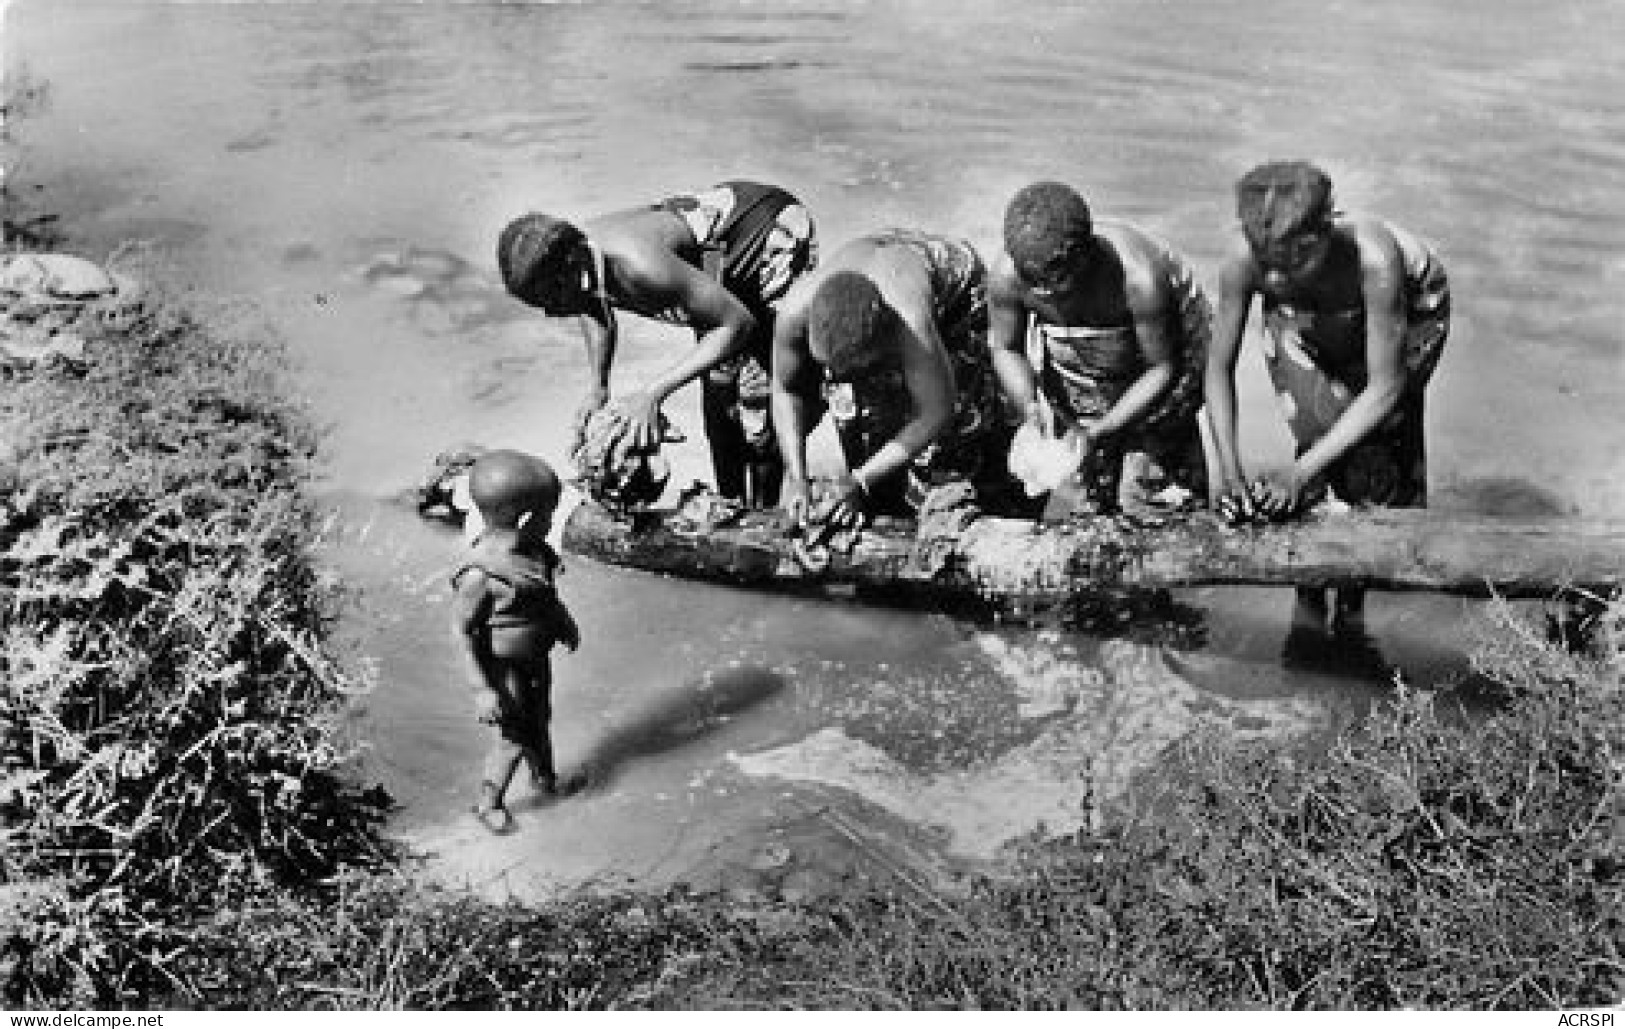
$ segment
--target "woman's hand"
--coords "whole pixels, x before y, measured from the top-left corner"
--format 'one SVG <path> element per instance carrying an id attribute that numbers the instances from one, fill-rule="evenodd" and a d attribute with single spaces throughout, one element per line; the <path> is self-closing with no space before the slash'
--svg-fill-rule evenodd
<path id="1" fill-rule="evenodd" d="M 1062 437 L 1062 441 L 1070 449 L 1079 467 L 1085 462 L 1094 448 L 1093 436 L 1090 430 L 1090 424 L 1079 422 L 1070 426 Z"/>
<path id="2" fill-rule="evenodd" d="M 1262 479 L 1250 484 L 1243 480 L 1234 480 L 1223 483 L 1214 506 L 1215 512 L 1221 520 L 1232 526 L 1246 524 L 1261 520 L 1260 501 L 1264 494 Z"/>
<path id="3" fill-rule="evenodd" d="M 589 390 L 580 403 L 573 417 L 572 431 L 573 435 L 571 450 L 579 450 L 584 442 L 587 423 L 593 413 L 602 408 L 608 401 L 610 395 L 607 387 L 598 386 Z"/>
<path id="4" fill-rule="evenodd" d="M 501 715 L 501 699 L 495 691 L 483 687 L 477 690 L 475 700 L 475 710 L 477 722 L 494 725 L 499 723 Z"/>
<path id="5" fill-rule="evenodd" d="M 789 515 L 794 525 L 803 527 L 807 524 L 811 510 L 810 487 L 808 479 L 803 475 L 794 475 L 786 473 L 781 486 L 780 495 L 780 507 Z"/>
<path id="6" fill-rule="evenodd" d="M 641 392 L 627 397 L 617 403 L 616 410 L 627 426 L 627 441 L 632 449 L 640 451 L 652 451 L 664 440 L 660 399 L 651 392 Z"/>
<path id="7" fill-rule="evenodd" d="M 1045 410 L 1041 404 L 1034 402 L 1027 407 L 1023 421 L 1024 425 L 1030 425 L 1042 437 L 1047 439 L 1053 436 L 1051 419 L 1045 417 Z"/>
<path id="8" fill-rule="evenodd" d="M 1277 481 L 1256 480 L 1250 488 L 1259 517 L 1265 520 L 1275 522 L 1285 521 L 1300 516 L 1325 498 L 1326 490 L 1324 483 L 1317 479 L 1303 479 L 1294 473 L 1290 478 Z"/>
<path id="9" fill-rule="evenodd" d="M 814 522 L 826 524 L 837 530 L 860 529 L 866 524 L 868 516 L 867 504 L 868 492 L 861 479 L 854 475 L 849 475 L 838 481 L 834 491 L 822 504 L 812 518 Z"/>

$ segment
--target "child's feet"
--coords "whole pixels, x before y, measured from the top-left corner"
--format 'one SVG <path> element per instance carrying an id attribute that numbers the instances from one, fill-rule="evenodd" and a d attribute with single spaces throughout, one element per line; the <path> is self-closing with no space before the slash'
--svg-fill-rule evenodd
<path id="1" fill-rule="evenodd" d="M 552 796 L 558 793 L 558 779 L 555 773 L 547 772 L 545 773 L 533 773 L 531 779 L 533 789 L 539 795 Z"/>
<path id="2" fill-rule="evenodd" d="M 515 822 L 510 812 L 503 806 L 484 808 L 477 805 L 473 809 L 473 813 L 483 826 L 494 835 L 505 835 L 514 829 Z"/>
<path id="3" fill-rule="evenodd" d="M 481 784 L 481 798 L 471 810 L 474 815 L 489 832 L 498 835 L 505 834 L 513 829 L 514 825 L 513 817 L 497 794 L 494 784 L 487 782 Z"/>
<path id="4" fill-rule="evenodd" d="M 570 797 L 587 790 L 591 783 L 591 779 L 587 770 L 581 769 L 569 774 L 556 784 L 555 790 L 557 795 L 561 797 Z"/>
<path id="5" fill-rule="evenodd" d="M 568 772 L 558 775 L 550 775 L 543 779 L 533 778 L 533 795 L 529 803 L 537 807 L 542 807 L 565 800 L 585 791 L 590 784 L 588 773 L 583 769 Z"/>

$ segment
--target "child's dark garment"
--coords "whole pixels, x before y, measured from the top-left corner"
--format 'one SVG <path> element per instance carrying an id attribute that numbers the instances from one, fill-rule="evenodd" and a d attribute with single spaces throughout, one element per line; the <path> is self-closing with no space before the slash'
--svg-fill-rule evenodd
<path id="1" fill-rule="evenodd" d="M 470 568 L 480 568 L 496 588 L 492 589 L 493 602 L 485 624 L 492 629 L 526 628 L 556 623 L 559 602 L 555 586 L 560 560 L 553 548 L 545 543 L 540 545 L 535 556 L 489 546 L 482 540 L 475 545 L 465 560 L 452 575 L 453 587 Z"/>
<path id="2" fill-rule="evenodd" d="M 552 547 L 542 544 L 535 555 L 524 555 L 480 542 L 451 577 L 455 588 L 467 572 L 477 567 L 487 578 L 489 602 L 483 609 L 483 630 L 475 643 L 485 660 L 526 674 L 518 680 L 529 687 L 500 691 L 497 724 L 505 740 L 521 746 L 536 746 L 545 730 L 549 701 L 547 694 L 550 683 L 548 652 L 565 634 L 568 617 L 556 592 L 555 579 L 561 562 Z M 516 682 L 512 676 L 498 676 L 499 682 Z"/>

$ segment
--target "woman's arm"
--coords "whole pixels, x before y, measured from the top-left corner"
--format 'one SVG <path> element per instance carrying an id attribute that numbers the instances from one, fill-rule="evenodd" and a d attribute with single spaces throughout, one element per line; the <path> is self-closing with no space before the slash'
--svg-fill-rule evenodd
<path id="1" fill-rule="evenodd" d="M 1153 267 L 1147 281 L 1129 285 L 1128 300 L 1136 341 L 1145 370 L 1123 393 L 1107 412 L 1086 428 L 1087 437 L 1097 439 L 1131 429 L 1140 423 L 1172 386 L 1178 375 L 1181 355 L 1168 330 L 1168 313 L 1174 300 L 1164 275 Z"/>
<path id="2" fill-rule="evenodd" d="M 626 286 L 638 310 L 680 309 L 698 336 L 697 343 L 635 394 L 627 397 L 620 406 L 631 424 L 631 438 L 637 446 L 652 447 L 661 440 L 660 407 L 672 393 L 743 350 L 757 321 L 743 303 L 716 281 L 667 250 L 641 254 L 624 262 Z"/>
<path id="3" fill-rule="evenodd" d="M 989 317 L 988 345 L 994 370 L 1007 403 L 1026 420 L 1036 417 L 1038 390 L 1036 375 L 1026 353 L 1026 338 L 1031 315 L 1023 298 L 1012 263 L 1007 254 L 1001 253 L 988 277 Z"/>
<path id="4" fill-rule="evenodd" d="M 1374 431 L 1396 408 L 1409 380 L 1402 352 L 1406 323 L 1403 259 L 1394 240 L 1386 231 L 1374 230 L 1357 236 L 1361 259 L 1362 288 L 1364 296 L 1366 335 L 1365 339 L 1366 385 L 1324 434 L 1295 462 L 1294 475 L 1297 484 L 1307 484 L 1324 474 L 1325 470 Z"/>
<path id="5" fill-rule="evenodd" d="M 822 415 L 821 374 L 808 349 L 806 312 L 811 286 L 799 283 L 786 297 L 775 320 L 771 362 L 771 391 L 770 400 L 773 429 L 785 466 L 780 505 L 798 521 L 806 518 L 809 500 L 806 438 Z"/>
<path id="6" fill-rule="evenodd" d="M 1249 252 L 1232 252 L 1221 268 L 1218 308 L 1204 371 L 1204 397 L 1218 464 L 1216 485 L 1222 507 L 1228 504 L 1242 517 L 1253 517 L 1256 512 L 1239 455 L 1237 397 L 1235 385 L 1235 372 L 1247 319 L 1257 291 L 1257 267 Z"/>
<path id="7" fill-rule="evenodd" d="M 577 319 L 589 359 L 589 382 L 583 398 L 578 406 L 573 422 L 573 429 L 578 445 L 585 430 L 586 421 L 593 412 L 603 407 L 611 395 L 610 384 L 617 339 L 617 325 L 613 312 L 606 307 L 599 312 L 589 312 L 578 315 Z"/>
<path id="8" fill-rule="evenodd" d="M 900 473 L 946 429 L 954 416 L 956 399 L 952 365 L 941 340 L 930 303 L 918 301 L 895 307 L 902 323 L 895 344 L 900 348 L 904 383 L 911 401 L 912 415 L 891 440 L 884 444 L 858 468 L 852 470 L 852 475 L 866 490 L 875 483 Z"/>

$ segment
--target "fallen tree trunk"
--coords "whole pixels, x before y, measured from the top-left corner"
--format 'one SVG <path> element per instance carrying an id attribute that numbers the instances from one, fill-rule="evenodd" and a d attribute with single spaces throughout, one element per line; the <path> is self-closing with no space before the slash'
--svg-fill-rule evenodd
<path id="1" fill-rule="evenodd" d="M 1625 584 L 1625 524 L 1568 518 L 1511 518 L 1422 510 L 1372 510 L 1325 516 L 1279 525 L 1230 528 L 1207 513 L 1155 518 L 1121 516 L 1053 525 L 982 517 L 953 533 L 930 539 L 917 538 L 910 523 L 882 523 L 865 530 L 849 552 L 832 552 L 827 566 L 814 571 L 799 559 L 778 515 L 752 512 L 721 524 L 685 509 L 643 513 L 624 521 L 588 500 L 571 511 L 563 531 L 564 548 L 605 562 L 696 579 L 785 589 L 839 585 L 943 595 L 1047 603 L 1122 591 L 1221 585 L 1359 586 L 1393 591 L 1431 591 L 1468 596 L 1550 597 L 1567 586 L 1605 594 Z"/>

